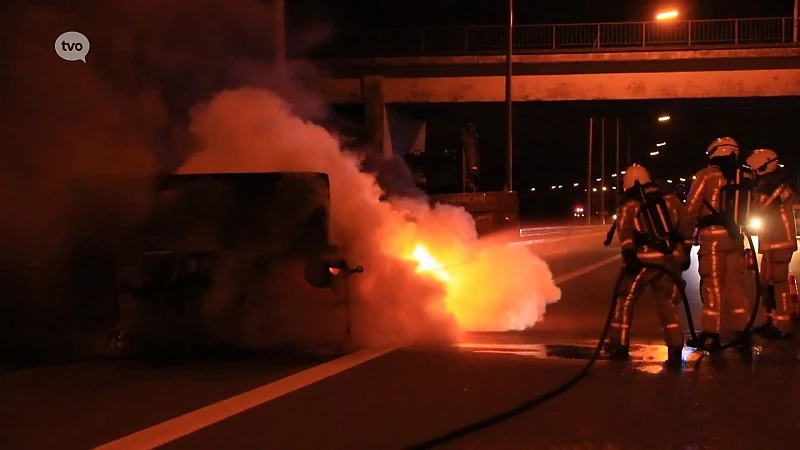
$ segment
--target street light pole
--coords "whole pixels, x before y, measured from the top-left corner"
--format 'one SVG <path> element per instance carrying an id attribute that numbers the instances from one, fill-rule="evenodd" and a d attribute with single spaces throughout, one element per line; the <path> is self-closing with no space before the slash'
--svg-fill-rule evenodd
<path id="1" fill-rule="evenodd" d="M 599 191 L 600 195 L 600 209 L 601 221 L 602 225 L 606 225 L 605 212 L 605 191 L 604 193 L 605 185 L 605 116 L 601 120 L 601 164 L 600 168 L 601 176 L 601 183 Z"/>
<path id="2" fill-rule="evenodd" d="M 286 58 L 286 37 L 285 28 L 286 24 L 285 5 L 285 0 L 275 0 L 275 39 L 276 61 L 278 65 L 284 65 Z"/>
<path id="3" fill-rule="evenodd" d="M 800 21 L 800 0 L 795 0 L 794 4 L 793 17 L 793 42 L 798 44 L 798 25 Z"/>
<path id="4" fill-rule="evenodd" d="M 592 190 L 591 186 L 592 182 L 592 169 L 593 165 L 592 162 L 593 140 L 593 117 L 589 117 L 588 143 L 587 148 L 588 149 L 587 164 L 586 206 L 587 224 L 591 226 L 591 216 L 592 212 L 591 207 Z"/>
<path id="5" fill-rule="evenodd" d="M 626 155 L 626 167 L 629 167 L 631 164 L 631 158 L 630 154 L 631 148 L 631 136 L 630 131 L 629 129 L 626 133 L 627 138 Z"/>
<path id="6" fill-rule="evenodd" d="M 513 38 L 513 0 L 508 0 L 508 41 L 507 45 L 506 66 L 505 92 L 507 129 L 506 144 L 507 161 L 506 184 L 506 191 L 513 191 L 513 120 L 512 113 L 513 109 L 512 92 L 512 76 Z"/>
<path id="7" fill-rule="evenodd" d="M 616 198 L 615 203 L 618 208 L 619 205 L 619 199 L 620 195 L 619 184 L 619 180 L 621 176 L 620 171 L 620 119 L 618 116 L 616 119 L 616 165 L 615 174 L 616 172 L 615 182 Z"/>

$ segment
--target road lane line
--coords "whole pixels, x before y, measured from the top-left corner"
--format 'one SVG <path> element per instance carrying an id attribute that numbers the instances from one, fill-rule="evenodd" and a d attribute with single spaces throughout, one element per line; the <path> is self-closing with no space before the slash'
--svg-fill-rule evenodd
<path id="1" fill-rule="evenodd" d="M 395 348 L 375 350 L 362 350 L 311 368 L 246 392 L 196 410 L 126 436 L 98 447 L 93 450 L 127 450 L 152 449 L 163 445 L 240 413 L 310 385 L 393 351 Z"/>
<path id="2" fill-rule="evenodd" d="M 310 385 L 393 351 L 395 348 L 375 350 L 363 350 L 320 365 L 188 413 L 134 433 L 95 448 L 94 450 L 110 450 L 153 449 L 243 412 Z M 619 259 L 620 255 L 614 256 L 555 278 L 554 282 L 558 285 L 597 269 Z"/>
<path id="3" fill-rule="evenodd" d="M 520 228 L 519 232 L 520 236 L 524 236 L 540 234 L 542 235 L 547 234 L 552 234 L 576 232 L 584 232 L 588 231 L 601 230 L 601 226 L 577 226 L 573 227 L 560 227 L 538 228 Z"/>
<path id="4" fill-rule="evenodd" d="M 607 258 L 598 262 L 554 278 L 554 284 L 559 285 L 570 280 L 588 273 L 606 265 L 617 260 L 621 259 L 621 256 L 618 254 L 611 257 Z"/>
<path id="5" fill-rule="evenodd" d="M 512 247 L 521 246 L 527 246 L 535 244 L 544 243 L 549 243 L 585 238 L 592 237 L 596 235 L 604 235 L 606 232 L 593 232 L 591 233 L 572 234 L 561 237 L 556 237 L 537 239 L 531 239 L 519 241 L 515 241 L 508 244 L 508 246 Z"/>

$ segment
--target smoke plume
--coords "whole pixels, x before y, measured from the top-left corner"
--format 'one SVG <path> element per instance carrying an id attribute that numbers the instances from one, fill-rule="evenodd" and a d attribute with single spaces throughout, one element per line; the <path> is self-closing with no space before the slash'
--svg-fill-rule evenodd
<path id="1" fill-rule="evenodd" d="M 138 224 L 150 209 L 152 176 L 182 167 L 182 171 L 219 172 L 273 170 L 321 171 L 330 174 L 332 189 L 332 235 L 350 262 L 365 266 L 365 274 L 352 277 L 354 332 L 361 345 L 374 345 L 454 338 L 463 328 L 501 328 L 530 325 L 540 318 L 546 304 L 560 297 L 545 264 L 523 250 L 485 245 L 475 238 L 474 223 L 463 210 L 443 205 L 432 209 L 419 198 L 391 198 L 384 202 L 375 175 L 362 172 L 359 154 L 341 150 L 338 139 L 312 122 L 327 115 L 326 104 L 298 81 L 319 76 L 311 64 L 299 60 L 275 68 L 271 32 L 275 19 L 269 3 L 254 0 L 88 1 L 19 1 L 5 8 L 0 24 L 0 52 L 7 63 L 0 68 L 3 90 L 0 157 L 0 278 L 6 294 L 0 300 L 0 345 L 47 345 L 64 340 L 64 346 L 85 345 L 85 336 L 109 327 L 108 288 L 78 286 L 71 271 L 82 271 L 104 277 L 111 264 L 99 257 L 86 261 L 71 260 L 71 250 L 91 236 L 109 245 L 123 231 Z M 54 52 L 54 39 L 70 29 L 85 34 L 92 44 L 86 63 L 61 61 Z M 412 255 L 420 242 L 444 266 L 453 281 L 445 282 L 428 272 L 422 274 Z M 387 176 L 388 163 L 375 165 L 393 194 L 418 195 L 412 186 L 403 186 L 404 176 Z M 253 341 L 265 324 L 235 320 L 227 328 L 246 327 L 237 334 Z M 285 323 L 303 313 L 285 305 L 277 310 Z M 324 29 L 309 30 L 303 45 L 321 39 Z M 207 305 L 205 312 L 220 320 L 219 305 Z M 104 179 L 131 179 L 128 183 L 104 183 Z M 77 186 L 90 187 L 94 195 L 86 196 Z M 224 261 L 236 272 L 236 258 Z"/>
<path id="2" fill-rule="evenodd" d="M 365 266 L 365 273 L 352 278 L 354 302 L 354 336 L 360 345 L 383 345 L 456 339 L 464 329 L 495 330 L 529 327 L 540 319 L 547 303 L 557 300 L 560 294 L 545 263 L 523 249 L 484 244 L 477 238 L 473 220 L 463 209 L 445 205 L 430 207 L 425 199 L 398 197 L 384 201 L 374 175 L 360 171 L 360 159 L 357 154 L 342 149 L 338 140 L 323 128 L 293 115 L 290 106 L 276 94 L 265 90 L 245 88 L 220 93 L 193 111 L 190 131 L 202 146 L 179 171 L 183 173 L 286 171 L 326 172 L 331 180 L 331 232 L 334 243 L 342 247 L 349 263 Z M 428 271 L 415 253 L 420 244 L 442 268 Z"/>

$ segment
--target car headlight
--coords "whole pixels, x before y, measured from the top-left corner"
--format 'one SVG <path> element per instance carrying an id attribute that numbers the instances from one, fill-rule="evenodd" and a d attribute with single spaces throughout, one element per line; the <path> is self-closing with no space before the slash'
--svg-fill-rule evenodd
<path id="1" fill-rule="evenodd" d="M 747 227 L 753 230 L 760 230 L 763 224 L 761 219 L 759 218 L 752 218 L 749 222 Z"/>

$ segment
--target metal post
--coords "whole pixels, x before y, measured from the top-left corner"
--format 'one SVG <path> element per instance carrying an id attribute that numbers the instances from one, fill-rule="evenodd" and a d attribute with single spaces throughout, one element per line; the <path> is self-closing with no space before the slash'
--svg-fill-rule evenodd
<path id="1" fill-rule="evenodd" d="M 598 23 L 596 29 L 596 37 L 595 46 L 596 48 L 600 48 L 601 44 L 601 24 Z"/>
<path id="2" fill-rule="evenodd" d="M 631 164 L 631 158 L 630 154 L 631 148 L 631 138 L 630 131 L 626 132 L 627 137 L 626 158 L 626 167 L 629 167 Z"/>
<path id="3" fill-rule="evenodd" d="M 464 148 L 462 144 L 461 160 L 462 159 L 461 169 L 462 189 L 462 193 L 466 193 L 466 182 L 467 170 L 466 153 Z"/>
<path id="4" fill-rule="evenodd" d="M 616 195 L 615 206 L 618 207 L 620 195 L 619 182 L 621 176 L 620 171 L 620 119 L 618 116 L 616 119 L 616 170 L 615 185 Z"/>
<path id="5" fill-rule="evenodd" d="M 600 195 L 600 209 L 601 221 L 602 225 L 606 225 L 605 214 L 605 192 L 602 190 L 606 187 L 605 184 L 605 116 L 601 120 L 601 147 L 600 151 L 601 155 L 601 166 L 600 164 L 601 183 L 599 191 Z"/>
<path id="6" fill-rule="evenodd" d="M 642 47 L 645 47 L 646 45 L 646 27 L 647 23 L 643 21 L 642 26 Z"/>
<path id="7" fill-rule="evenodd" d="M 507 158 L 506 191 L 513 191 L 513 126 L 512 107 L 513 103 L 512 98 L 512 64 L 513 50 L 513 0 L 508 0 L 508 37 L 506 61 L 506 71 L 505 90 L 507 130 L 506 146 Z"/>
<path id="8" fill-rule="evenodd" d="M 591 225 L 591 201 L 592 187 L 591 189 L 592 181 L 592 168 L 593 166 L 592 161 L 593 139 L 593 119 L 591 116 L 589 120 L 588 141 L 587 150 L 588 148 L 587 165 L 586 206 L 587 224 Z"/>
<path id="9" fill-rule="evenodd" d="M 794 4 L 793 21 L 793 43 L 798 43 L 798 27 L 800 20 L 800 0 L 795 0 Z"/>
<path id="10" fill-rule="evenodd" d="M 285 27 L 286 23 L 285 6 L 285 0 L 275 0 L 275 15 L 276 19 L 275 28 L 275 35 L 276 63 L 282 65 L 286 59 L 286 44 Z"/>

